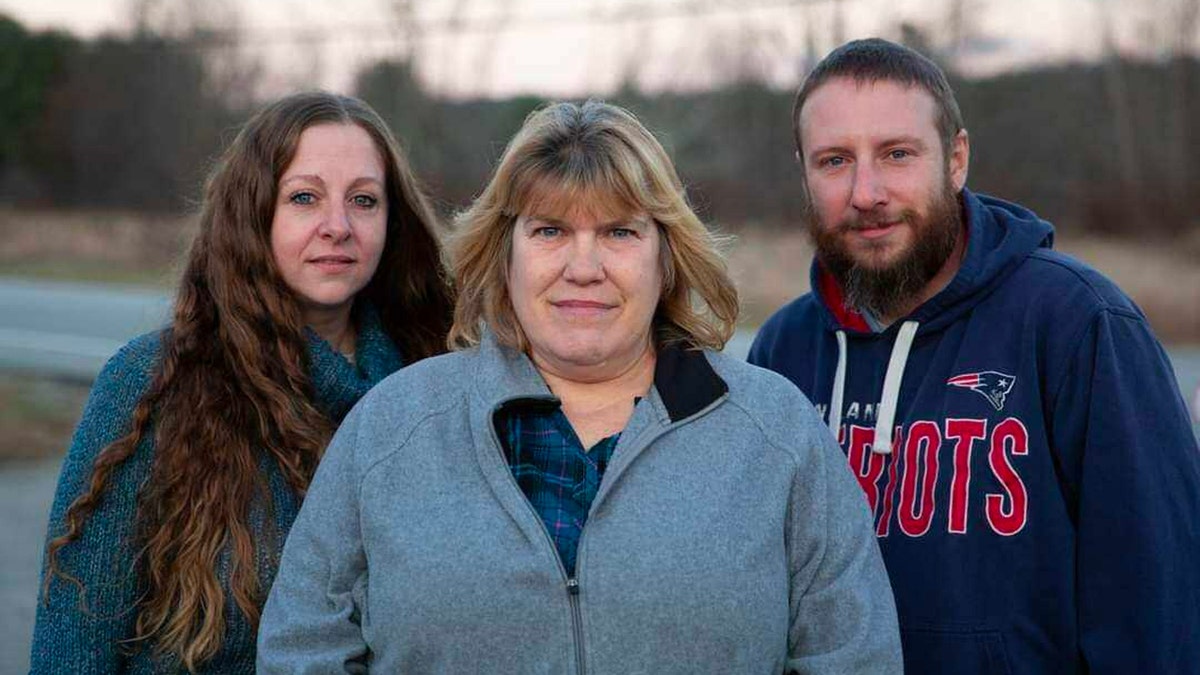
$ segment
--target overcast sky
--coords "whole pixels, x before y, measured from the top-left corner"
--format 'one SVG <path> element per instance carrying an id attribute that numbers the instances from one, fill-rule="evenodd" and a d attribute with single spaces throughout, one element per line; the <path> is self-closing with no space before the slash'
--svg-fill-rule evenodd
<path id="1" fill-rule="evenodd" d="M 953 0 L 554 0 L 407 0 L 415 9 L 416 32 L 406 33 L 393 8 L 406 0 L 219 0 L 203 5 L 244 31 L 242 56 L 263 62 L 269 91 L 312 85 L 347 91 L 355 71 L 364 64 L 413 49 L 425 84 L 445 95 L 467 96 L 524 93 L 565 96 L 609 92 L 628 77 L 649 88 L 695 88 L 751 72 L 784 87 L 795 85 L 810 51 L 820 56 L 834 46 L 839 32 L 835 9 L 841 6 L 841 38 L 875 35 L 897 39 L 901 21 L 927 29 L 938 46 L 951 42 L 948 17 Z M 983 74 L 1045 62 L 1093 58 L 1100 52 L 1101 12 L 1110 13 L 1119 44 L 1126 49 L 1154 49 L 1171 25 L 1166 13 L 1170 0 L 957 0 L 964 8 L 967 42 L 958 63 L 968 72 Z M 0 0 L 0 9 L 34 30 L 58 26 L 85 37 L 130 30 L 133 0 Z M 178 0 L 139 0 L 151 7 L 188 5 Z"/>

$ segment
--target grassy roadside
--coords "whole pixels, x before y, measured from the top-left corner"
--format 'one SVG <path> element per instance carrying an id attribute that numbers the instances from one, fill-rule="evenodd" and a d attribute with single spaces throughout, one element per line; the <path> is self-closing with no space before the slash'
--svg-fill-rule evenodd
<path id="1" fill-rule="evenodd" d="M 195 228 L 193 220 L 187 217 L 138 214 L 113 211 L 52 211 L 20 210 L 0 206 L 0 274 L 44 279 L 160 286 L 172 285 Z"/>
<path id="2" fill-rule="evenodd" d="M 171 287 L 196 226 L 192 217 L 96 211 L 36 211 L 0 207 L 0 274 L 36 278 Z M 1168 343 L 1200 345 L 1200 234 L 1172 242 L 1110 239 L 1062 232 L 1058 235 L 1056 247 L 1087 262 L 1117 282 L 1145 311 L 1159 336 Z M 807 291 L 811 247 L 800 226 L 792 227 L 746 227 L 728 228 L 735 237 L 729 250 L 729 267 L 742 295 L 742 325 L 755 326 L 789 300 Z"/>
<path id="3" fill-rule="evenodd" d="M 0 275 L 49 279 L 171 287 L 175 280 L 180 260 L 195 229 L 192 219 L 111 212 L 21 211 L 0 206 Z M 1200 344 L 1200 239 L 1173 244 L 1073 236 L 1063 232 L 1056 247 L 1087 262 L 1115 280 L 1143 308 L 1161 339 L 1174 344 Z M 87 395 L 88 386 L 0 370 L 0 463 L 59 454 L 65 450 Z M 744 326 L 757 326 L 777 308 L 807 290 L 811 248 L 800 227 L 790 228 L 742 228 L 730 232 L 736 236 L 729 251 L 729 267 L 741 293 Z"/>
<path id="4" fill-rule="evenodd" d="M 1200 345 L 1200 232 L 1192 242 L 1151 242 L 1073 235 L 1066 231 L 1057 237 L 1055 248 L 1087 263 L 1115 281 L 1144 311 L 1159 338 L 1168 344 Z M 800 227 L 790 229 L 748 229 L 739 231 L 729 256 L 729 265 L 742 297 L 742 324 L 750 326 L 760 325 L 775 309 L 808 290 L 812 248 Z"/>
<path id="5" fill-rule="evenodd" d="M 24 373 L 0 371 L 0 467 L 7 463 L 57 456 L 65 452 L 86 400 L 90 388 L 87 384 L 35 376 Z"/>

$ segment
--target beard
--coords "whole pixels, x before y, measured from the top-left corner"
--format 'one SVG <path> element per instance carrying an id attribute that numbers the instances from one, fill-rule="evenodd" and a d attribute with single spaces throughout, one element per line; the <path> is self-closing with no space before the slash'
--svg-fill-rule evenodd
<path id="1" fill-rule="evenodd" d="M 805 220 L 816 249 L 816 257 L 842 288 L 846 308 L 855 311 L 866 311 L 878 319 L 896 317 L 925 287 L 942 268 L 956 247 L 962 226 L 961 204 L 946 175 L 941 190 L 931 195 L 928 213 L 923 217 L 911 209 L 904 209 L 898 217 L 912 229 L 914 238 L 908 249 L 900 252 L 895 261 L 882 265 L 873 265 L 861 257 L 856 258 L 847 245 L 846 238 L 852 231 L 871 228 L 881 221 L 897 219 L 878 212 L 860 213 L 831 227 L 826 227 L 813 207 L 811 198 L 806 200 Z"/>

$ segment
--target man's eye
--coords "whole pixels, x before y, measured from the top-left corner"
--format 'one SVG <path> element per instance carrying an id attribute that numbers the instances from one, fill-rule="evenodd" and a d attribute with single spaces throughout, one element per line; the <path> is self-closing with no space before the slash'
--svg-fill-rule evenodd
<path id="1" fill-rule="evenodd" d="M 361 208 L 372 208 L 377 205 L 379 201 L 376 197 L 369 195 L 356 195 L 352 200 L 355 205 Z"/>
<path id="2" fill-rule="evenodd" d="M 909 151 L 900 149 L 889 151 L 889 156 L 891 159 L 898 160 L 904 159 L 910 156 Z"/>
<path id="3" fill-rule="evenodd" d="M 289 196 L 289 201 L 294 204 L 301 205 L 310 205 L 316 202 L 316 197 L 313 193 L 305 191 L 297 192 Z"/>
<path id="4" fill-rule="evenodd" d="M 842 166 L 845 162 L 845 158 L 838 156 L 830 157 L 821 160 L 820 164 L 825 167 L 834 168 Z"/>

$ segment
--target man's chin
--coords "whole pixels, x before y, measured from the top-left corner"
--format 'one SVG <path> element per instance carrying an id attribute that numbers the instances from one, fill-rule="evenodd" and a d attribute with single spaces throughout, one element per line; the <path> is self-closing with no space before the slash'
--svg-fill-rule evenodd
<path id="1" fill-rule="evenodd" d="M 863 250 L 850 250 L 848 256 L 854 266 L 864 271 L 875 273 L 887 272 L 895 267 L 904 259 L 906 251 L 897 246 L 879 246 Z"/>

